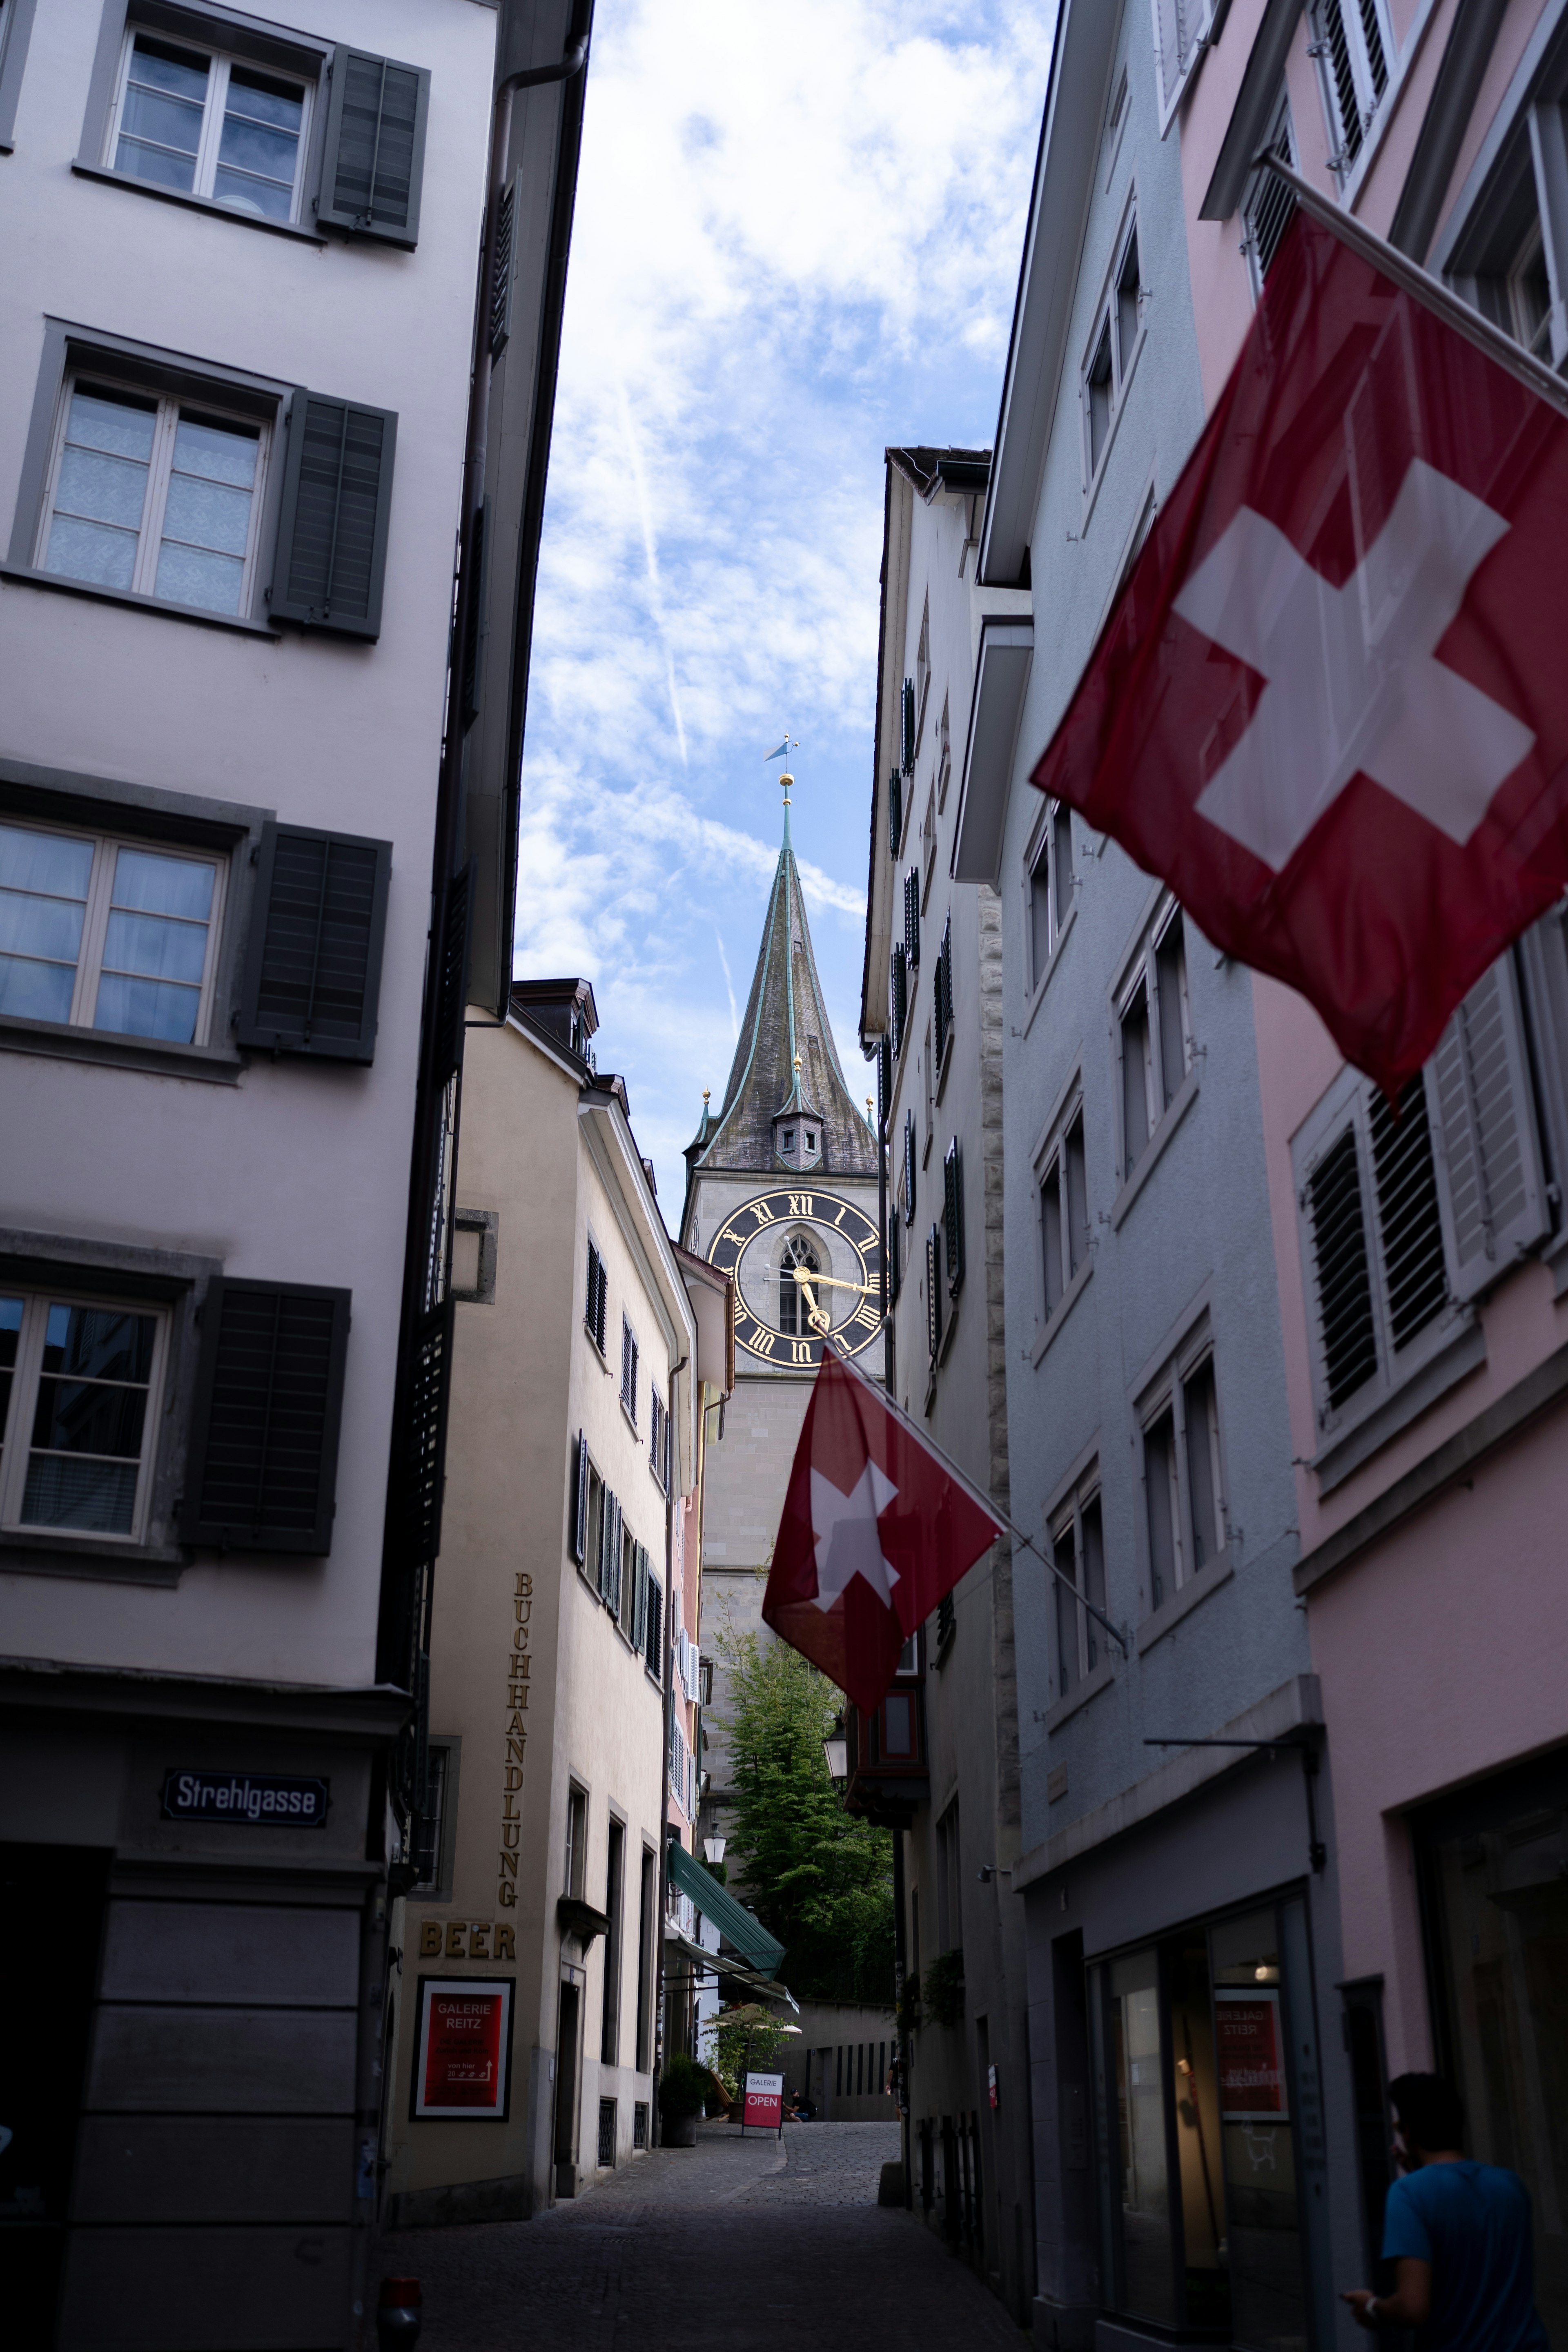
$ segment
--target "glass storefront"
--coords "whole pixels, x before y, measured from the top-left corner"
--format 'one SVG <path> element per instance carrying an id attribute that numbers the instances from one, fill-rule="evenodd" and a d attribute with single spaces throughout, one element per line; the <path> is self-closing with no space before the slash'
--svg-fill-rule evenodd
<path id="1" fill-rule="evenodd" d="M 1438 2063 L 1461 2092 L 1468 2126 L 1467 2153 L 1521 2174 L 1533 2207 L 1537 2303 L 1550 2340 L 1568 2343 L 1568 1755 L 1560 1754 L 1478 1786 L 1415 1820 L 1434 1987 Z"/>
<path id="2" fill-rule="evenodd" d="M 1180 2336 L 1226 2339 L 1252 2352 L 1307 2352 L 1312 2337 L 1303 2217 L 1307 2169 L 1322 2168 L 1315 2030 L 1306 1958 L 1305 1906 L 1299 1897 L 1191 1927 L 1149 1947 L 1090 1966 L 1091 2059 L 1100 2154 L 1102 2262 L 1108 2307 Z"/>

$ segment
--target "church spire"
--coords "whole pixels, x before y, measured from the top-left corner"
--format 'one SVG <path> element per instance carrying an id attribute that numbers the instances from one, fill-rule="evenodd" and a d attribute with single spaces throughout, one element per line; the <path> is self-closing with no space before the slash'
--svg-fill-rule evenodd
<path id="1" fill-rule="evenodd" d="M 705 1111 L 697 1167 L 874 1175 L 877 1164 L 875 1139 L 849 1095 L 837 1056 L 816 963 L 790 827 L 790 774 L 779 778 L 784 788 L 783 842 L 773 877 L 759 953 L 722 1106 L 716 1121 Z"/>

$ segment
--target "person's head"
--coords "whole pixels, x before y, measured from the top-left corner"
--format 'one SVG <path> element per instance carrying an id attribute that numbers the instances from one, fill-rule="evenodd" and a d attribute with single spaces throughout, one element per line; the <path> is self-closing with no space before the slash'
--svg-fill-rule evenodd
<path id="1" fill-rule="evenodd" d="M 1396 2126 L 1411 2155 L 1428 2155 L 1459 2149 L 1463 2144 L 1465 2123 L 1463 2105 L 1457 2091 L 1443 2078 L 1434 2074 L 1411 2072 L 1395 2078 L 1388 2087 Z"/>

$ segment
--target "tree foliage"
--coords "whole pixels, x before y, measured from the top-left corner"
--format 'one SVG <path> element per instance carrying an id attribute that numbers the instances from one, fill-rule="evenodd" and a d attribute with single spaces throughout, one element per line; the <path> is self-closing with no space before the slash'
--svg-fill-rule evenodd
<path id="1" fill-rule="evenodd" d="M 891 2005 L 895 1994 L 891 1833 L 846 1813 L 827 1772 L 822 1743 L 840 1703 L 837 1692 L 822 1674 L 789 1646 L 748 1633 L 721 1645 L 730 1686 L 726 1738 L 734 1804 L 728 1853 L 749 1907 L 786 1948 L 778 1973 L 797 1999 L 808 1997 Z"/>

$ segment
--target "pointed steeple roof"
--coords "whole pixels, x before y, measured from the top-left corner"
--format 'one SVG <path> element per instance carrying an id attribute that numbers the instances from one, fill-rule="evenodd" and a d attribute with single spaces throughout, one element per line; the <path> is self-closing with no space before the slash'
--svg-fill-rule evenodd
<path id="1" fill-rule="evenodd" d="M 786 1168 L 777 1150 L 776 1120 L 794 1114 L 821 1123 L 821 1152 L 813 1173 L 875 1175 L 877 1170 L 876 1141 L 863 1114 L 856 1108 L 842 1073 L 817 973 L 800 877 L 791 842 L 787 784 L 783 842 L 773 882 L 759 954 L 721 1112 L 715 1119 L 705 1099 L 702 1119 L 687 1158 L 695 1168 L 771 1172 Z"/>

